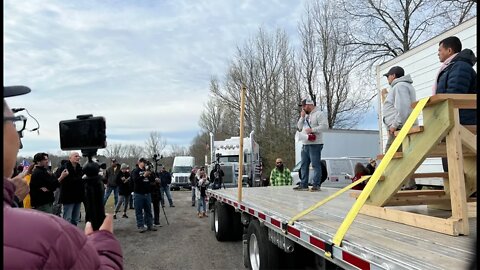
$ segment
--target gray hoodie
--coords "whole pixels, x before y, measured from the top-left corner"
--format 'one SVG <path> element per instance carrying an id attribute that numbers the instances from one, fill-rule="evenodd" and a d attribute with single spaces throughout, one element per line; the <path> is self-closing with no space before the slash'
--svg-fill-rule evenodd
<path id="1" fill-rule="evenodd" d="M 300 117 L 297 123 L 297 130 L 305 134 L 305 129 L 309 127 L 306 122 L 307 120 L 313 132 L 316 136 L 315 141 L 301 141 L 305 144 L 323 144 L 323 135 L 322 131 L 328 129 L 328 124 L 326 115 L 316 106 L 309 115 L 308 113 L 304 118 Z"/>
<path id="2" fill-rule="evenodd" d="M 414 87 L 412 85 L 413 82 L 410 75 L 407 75 L 394 79 L 391 85 L 392 88 L 388 94 L 384 103 L 383 108 L 383 121 L 388 128 L 392 127 L 400 129 L 403 125 L 412 111 L 411 104 L 416 101 L 416 95 Z"/>

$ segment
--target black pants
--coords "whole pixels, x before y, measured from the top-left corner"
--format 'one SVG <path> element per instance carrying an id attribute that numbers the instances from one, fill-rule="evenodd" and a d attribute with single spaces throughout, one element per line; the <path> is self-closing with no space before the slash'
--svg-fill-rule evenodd
<path id="1" fill-rule="evenodd" d="M 157 196 L 152 196 L 153 212 L 154 220 L 154 224 L 156 225 L 160 224 L 159 218 L 160 208 L 160 198 Z"/>

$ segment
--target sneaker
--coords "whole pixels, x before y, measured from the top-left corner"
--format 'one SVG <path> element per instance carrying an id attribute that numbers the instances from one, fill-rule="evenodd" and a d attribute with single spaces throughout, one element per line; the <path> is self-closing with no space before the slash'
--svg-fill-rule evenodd
<path id="1" fill-rule="evenodd" d="M 152 227 L 147 228 L 148 231 L 157 231 L 157 229 L 156 228 L 152 226 Z"/>
<path id="2" fill-rule="evenodd" d="M 174 207 L 176 206 L 172 204 L 171 206 L 170 204 L 170 207 Z"/>
<path id="3" fill-rule="evenodd" d="M 302 191 L 308 191 L 308 188 L 305 188 L 299 185 L 295 187 L 294 186 L 293 190 Z"/>
<path id="4" fill-rule="evenodd" d="M 139 227 L 137 230 L 139 231 L 137 232 L 143 233 L 147 231 L 147 228 L 143 227 Z"/>
<path id="5" fill-rule="evenodd" d="M 155 227 L 161 227 L 163 226 L 159 223 L 154 224 Z"/>
<path id="6" fill-rule="evenodd" d="M 321 191 L 321 190 L 320 186 L 314 186 L 309 190 L 313 192 L 320 191 Z"/>
<path id="7" fill-rule="evenodd" d="M 198 217 L 201 218 L 204 216 L 200 213 L 198 213 Z"/>
<path id="8" fill-rule="evenodd" d="M 204 211 L 203 216 L 204 217 L 208 217 L 208 216 Z"/>
<path id="9" fill-rule="evenodd" d="M 129 209 L 136 209 L 134 207 L 130 207 Z"/>
<path id="10" fill-rule="evenodd" d="M 125 214 L 123 214 L 122 218 L 127 218 L 129 217 Z"/>
<path id="11" fill-rule="evenodd" d="M 113 219 L 117 219 L 117 217 L 115 213 L 113 216 Z"/>
<path id="12" fill-rule="evenodd" d="M 191 206 L 194 207 L 195 205 L 193 202 Z"/>

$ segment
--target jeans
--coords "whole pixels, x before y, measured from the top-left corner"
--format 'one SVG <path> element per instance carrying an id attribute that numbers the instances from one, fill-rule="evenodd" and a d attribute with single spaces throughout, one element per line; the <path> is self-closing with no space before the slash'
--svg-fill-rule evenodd
<path id="1" fill-rule="evenodd" d="M 137 228 L 143 228 L 145 224 L 146 224 L 149 229 L 153 226 L 151 200 L 151 195 L 150 193 L 146 194 L 134 193 L 134 202 L 135 212 L 136 218 Z"/>
<path id="2" fill-rule="evenodd" d="M 123 202 L 124 206 L 124 211 L 122 212 L 126 213 L 127 211 L 130 196 L 130 194 L 128 195 L 120 195 L 120 197 L 118 203 L 115 208 L 115 214 L 119 211 L 122 204 Z"/>
<path id="3" fill-rule="evenodd" d="M 313 169 L 313 186 L 320 187 L 321 183 L 322 168 L 321 167 L 321 152 L 323 148 L 323 144 L 307 144 L 303 145 L 301 153 L 301 181 L 300 185 L 304 188 L 308 188 L 309 174 L 309 168 L 311 162 Z"/>
<path id="4" fill-rule="evenodd" d="M 80 220 L 80 213 L 81 203 L 73 203 L 71 204 L 64 204 L 63 207 L 63 218 L 72 224 L 76 226 Z"/>
<path id="5" fill-rule="evenodd" d="M 163 207 L 165 205 L 164 194 L 166 195 L 170 206 L 173 206 L 173 201 L 171 195 L 169 186 L 165 187 L 161 186 L 160 189 L 160 193 L 161 203 Z"/>
<path id="6" fill-rule="evenodd" d="M 195 206 L 196 197 L 195 190 L 196 188 L 192 186 L 192 191 L 191 189 L 192 193 L 192 206 Z"/>
<path id="7" fill-rule="evenodd" d="M 198 213 L 206 213 L 206 205 L 205 198 L 204 196 L 200 196 L 198 200 L 198 204 L 197 207 Z M 203 211 L 200 210 L 203 209 Z"/>
<path id="8" fill-rule="evenodd" d="M 105 207 L 105 205 L 112 191 L 114 192 L 114 205 L 117 205 L 118 201 L 118 199 L 119 191 L 118 186 L 114 187 L 110 186 L 107 186 L 107 189 L 105 191 L 104 199 L 103 203 Z"/>

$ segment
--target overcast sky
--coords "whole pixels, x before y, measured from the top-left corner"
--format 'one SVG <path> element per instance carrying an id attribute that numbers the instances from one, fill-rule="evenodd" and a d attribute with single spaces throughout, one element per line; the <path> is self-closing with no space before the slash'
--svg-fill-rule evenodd
<path id="1" fill-rule="evenodd" d="M 91 114 L 105 117 L 107 124 L 107 140 L 109 144 L 119 143 L 143 145 L 151 131 L 158 131 L 171 144 L 187 146 L 200 131 L 198 120 L 204 104 L 208 99 L 210 79 L 212 75 L 223 77 L 237 45 L 241 45 L 261 27 L 271 31 L 279 27 L 286 30 L 293 44 L 298 43 L 297 25 L 304 8 L 304 0 L 235 1 L 221 0 L 122 1 L 6 0 L 4 4 L 4 85 L 27 85 L 33 90 L 29 95 L 7 99 L 10 107 L 25 107 L 40 122 L 40 134 L 26 131 L 23 141 L 24 149 L 20 150 L 20 155 L 29 156 L 41 151 L 60 153 L 58 124 L 61 120 L 72 119 L 81 114 Z M 374 114 L 357 128 L 363 129 L 377 129 L 377 120 Z M 31 129 L 36 127 L 35 121 L 29 117 L 27 128 Z"/>

